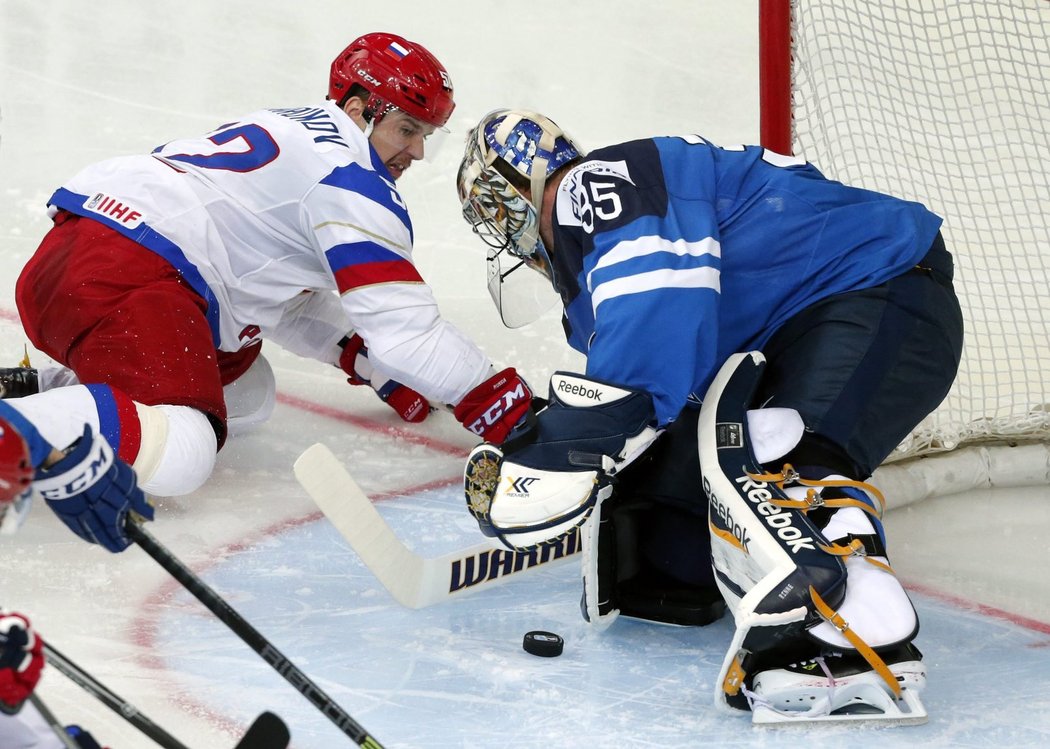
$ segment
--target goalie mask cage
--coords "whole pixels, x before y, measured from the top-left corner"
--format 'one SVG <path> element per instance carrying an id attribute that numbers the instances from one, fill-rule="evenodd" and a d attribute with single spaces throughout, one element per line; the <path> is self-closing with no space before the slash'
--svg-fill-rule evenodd
<path id="1" fill-rule="evenodd" d="M 762 146 L 808 159 L 832 179 L 922 202 L 944 218 L 943 234 L 957 266 L 955 281 L 966 324 L 964 352 L 957 380 L 943 404 L 902 443 L 879 472 L 903 501 L 980 486 L 1050 483 L 1050 220 L 1050 0 L 881 0 L 872 3 L 841 0 L 760 0 L 760 81 Z"/>

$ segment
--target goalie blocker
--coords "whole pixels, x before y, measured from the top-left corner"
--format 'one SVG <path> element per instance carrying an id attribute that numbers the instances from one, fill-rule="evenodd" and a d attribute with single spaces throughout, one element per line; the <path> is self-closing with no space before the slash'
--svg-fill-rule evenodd
<path id="1" fill-rule="evenodd" d="M 716 684 L 716 702 L 733 708 L 752 709 L 755 723 L 776 723 L 794 720 L 893 720 L 899 722 L 924 722 L 927 716 L 918 694 L 926 680 L 920 652 L 910 644 L 919 627 L 912 604 L 888 564 L 881 529 L 882 496 L 872 486 L 837 476 L 801 478 L 788 463 L 776 474 L 761 468 L 788 451 L 781 446 L 758 460 L 762 439 L 752 439 L 755 411 L 748 412 L 766 362 L 759 352 L 731 356 L 708 389 L 699 420 L 700 463 L 709 504 L 712 561 L 718 585 L 735 619 L 736 631 Z"/>

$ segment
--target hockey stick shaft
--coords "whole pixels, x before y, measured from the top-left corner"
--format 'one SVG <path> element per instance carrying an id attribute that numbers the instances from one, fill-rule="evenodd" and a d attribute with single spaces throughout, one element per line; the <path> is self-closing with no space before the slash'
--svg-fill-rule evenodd
<path id="1" fill-rule="evenodd" d="M 206 584 L 138 523 L 130 520 L 126 526 L 127 533 L 138 545 L 265 661 L 331 721 L 343 733 L 359 745 L 368 749 L 382 749 L 382 745 L 291 661 L 284 655 L 220 596 Z"/>
<path id="2" fill-rule="evenodd" d="M 415 553 L 400 540 L 342 464 L 324 444 L 317 443 L 306 450 L 296 461 L 294 471 L 300 484 L 378 580 L 401 605 L 417 609 L 446 601 L 451 597 L 493 586 L 540 566 L 551 566 L 574 556 L 581 548 L 579 532 L 573 532 L 559 540 L 539 545 L 527 551 L 513 551 L 497 548 L 487 541 L 438 557 L 426 558 Z"/>
<path id="3" fill-rule="evenodd" d="M 75 741 L 66 731 L 64 727 L 43 701 L 36 693 L 30 695 L 29 700 L 36 709 L 55 735 L 66 749 L 79 749 L 78 745 Z"/>
<path id="4" fill-rule="evenodd" d="M 130 723 L 146 736 L 165 749 L 189 749 L 185 745 L 176 739 L 142 713 L 139 709 L 118 695 L 59 651 L 49 643 L 44 642 L 44 652 L 48 663 L 61 673 Z"/>

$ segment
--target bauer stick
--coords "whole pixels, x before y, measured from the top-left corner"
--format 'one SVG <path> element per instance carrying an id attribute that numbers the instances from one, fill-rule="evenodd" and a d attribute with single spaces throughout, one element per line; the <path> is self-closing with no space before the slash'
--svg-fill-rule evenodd
<path id="1" fill-rule="evenodd" d="M 189 749 L 185 745 L 151 720 L 135 706 L 111 690 L 45 640 L 44 653 L 48 663 L 65 676 L 130 723 L 164 749 Z M 286 749 L 290 739 L 289 731 L 281 718 L 273 713 L 267 711 L 260 714 L 242 737 L 234 749 Z"/>
<path id="2" fill-rule="evenodd" d="M 291 661 L 284 655 L 220 596 L 206 584 L 138 523 L 129 519 L 125 526 L 129 537 L 191 593 L 243 641 L 257 653 L 347 736 L 366 749 L 382 749 L 382 745 Z"/>
<path id="3" fill-rule="evenodd" d="M 538 545 L 527 551 L 513 551 L 497 548 L 486 542 L 437 557 L 427 558 L 415 553 L 397 537 L 370 500 L 327 446 L 317 443 L 306 450 L 293 465 L 297 480 L 378 580 L 401 605 L 416 609 L 442 602 L 458 594 L 502 583 L 509 577 L 540 566 L 552 566 L 575 555 L 581 548 L 579 532 L 575 530 L 559 540 Z"/>

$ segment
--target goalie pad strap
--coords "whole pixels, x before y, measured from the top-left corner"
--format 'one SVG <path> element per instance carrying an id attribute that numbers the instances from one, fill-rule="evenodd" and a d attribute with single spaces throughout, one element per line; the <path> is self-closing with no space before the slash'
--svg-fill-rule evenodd
<path id="1" fill-rule="evenodd" d="M 896 679 L 883 659 L 858 635 L 852 630 L 847 622 L 821 598 L 815 589 L 811 585 L 809 592 L 818 613 L 829 623 L 841 632 L 844 637 L 849 641 L 887 684 L 897 699 L 901 698 L 901 689 Z"/>

